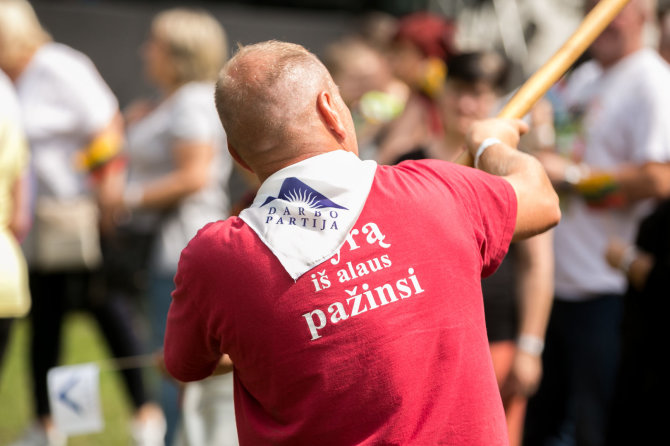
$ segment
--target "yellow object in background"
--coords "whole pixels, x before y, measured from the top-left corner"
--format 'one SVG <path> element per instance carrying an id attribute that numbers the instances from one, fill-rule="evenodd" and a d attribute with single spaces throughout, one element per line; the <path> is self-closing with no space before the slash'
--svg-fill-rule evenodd
<path id="1" fill-rule="evenodd" d="M 374 90 L 366 93 L 360 98 L 360 111 L 365 120 L 373 124 L 381 124 L 389 122 L 399 116 L 404 109 L 404 102 L 389 93 Z"/>
<path id="2" fill-rule="evenodd" d="M 432 57 L 428 59 L 426 63 L 425 71 L 419 85 L 422 91 L 432 98 L 436 98 L 442 90 L 447 74 L 447 68 L 445 62 L 441 59 Z"/>
<path id="3" fill-rule="evenodd" d="M 617 207 L 625 204 L 625 196 L 621 193 L 619 184 L 611 174 L 607 173 L 595 173 L 580 181 L 575 186 L 576 190 L 582 195 L 590 206 L 600 208 Z"/>
<path id="4" fill-rule="evenodd" d="M 79 169 L 90 172 L 107 163 L 118 156 L 121 150 L 121 139 L 117 133 L 113 132 L 105 132 L 96 137 L 91 143 L 77 154 L 76 162 Z"/>
<path id="5" fill-rule="evenodd" d="M 30 309 L 31 303 L 28 281 L 27 266 L 19 245 L 15 238 L 7 230 L 0 230 L 0 271 L 0 318 L 15 317 L 22 317 L 26 315 Z"/>
<path id="6" fill-rule="evenodd" d="M 17 124 L 5 118 L 0 117 L 0 318 L 25 316 L 29 311 L 31 303 L 26 262 L 18 242 L 8 228 L 16 205 L 12 198 L 12 189 L 16 180 L 24 174 L 27 168 L 29 157 L 28 148 L 24 135 Z"/>

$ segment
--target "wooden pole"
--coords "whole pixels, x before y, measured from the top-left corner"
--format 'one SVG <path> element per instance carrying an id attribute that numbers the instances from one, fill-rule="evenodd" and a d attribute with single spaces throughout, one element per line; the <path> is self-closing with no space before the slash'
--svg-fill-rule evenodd
<path id="1" fill-rule="evenodd" d="M 524 83 L 499 113 L 497 117 L 504 118 L 521 119 L 533 106 L 565 73 L 627 4 L 631 0 L 601 0 L 585 17 L 574 33 L 552 57 Z M 460 164 L 472 166 L 474 161 L 466 150 L 456 161 Z"/>

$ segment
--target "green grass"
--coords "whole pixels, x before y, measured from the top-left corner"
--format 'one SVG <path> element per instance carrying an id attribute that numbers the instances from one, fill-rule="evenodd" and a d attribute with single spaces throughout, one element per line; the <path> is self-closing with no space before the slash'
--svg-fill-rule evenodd
<path id="1" fill-rule="evenodd" d="M 68 446 L 106 445 L 115 446 L 129 444 L 128 425 L 131 415 L 131 405 L 119 373 L 103 370 L 110 363 L 104 360 L 110 355 L 94 320 L 86 314 L 74 312 L 65 319 L 63 342 L 63 364 L 75 364 L 102 360 L 100 378 L 102 410 L 105 424 L 103 433 L 75 436 L 69 439 Z M 23 431 L 32 421 L 32 397 L 30 391 L 28 360 L 28 348 L 29 324 L 22 319 L 14 324 L 12 335 L 2 370 L 0 370 L 0 445 L 7 445 L 19 437 Z"/>

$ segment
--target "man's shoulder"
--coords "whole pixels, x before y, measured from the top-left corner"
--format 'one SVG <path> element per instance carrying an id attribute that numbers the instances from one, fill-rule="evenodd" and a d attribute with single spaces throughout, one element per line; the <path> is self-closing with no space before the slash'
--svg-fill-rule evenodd
<path id="1" fill-rule="evenodd" d="M 243 220 L 238 217 L 228 217 L 230 218 L 209 223 L 202 227 L 191 240 L 186 248 L 201 251 L 217 251 L 221 252 L 237 248 L 232 244 L 236 245 L 240 243 L 248 243 L 249 238 L 253 236 L 253 232 Z"/>
<path id="2" fill-rule="evenodd" d="M 413 159 L 409 158 L 395 165 L 380 165 L 377 170 L 376 176 L 409 175 L 421 176 L 427 173 L 439 173 L 458 172 L 462 173 L 464 169 L 473 170 L 463 166 L 446 161 L 431 159 Z"/>
<path id="3" fill-rule="evenodd" d="M 260 245 L 259 241 L 249 226 L 237 217 L 231 217 L 227 219 L 209 223 L 201 228 L 181 252 L 179 263 L 179 269 L 183 271 L 192 271 L 196 270 L 204 275 L 207 271 L 215 273 L 222 266 L 229 265 L 250 254 Z"/>
<path id="4" fill-rule="evenodd" d="M 104 114 L 116 112 L 118 106 L 116 98 L 90 58 L 83 53 L 66 45 L 52 42 L 42 46 L 35 55 L 33 59 L 17 82 L 17 88 L 20 93 L 30 91 L 36 87 L 49 88 L 59 94 L 48 96 L 53 100 L 57 100 L 72 106 L 79 104 L 90 107 L 93 105 Z"/>
<path id="5" fill-rule="evenodd" d="M 35 56 L 34 61 L 35 66 L 39 68 L 41 72 L 49 72 L 52 76 L 63 77 L 77 75 L 81 72 L 88 72 L 96 70 L 95 66 L 89 57 L 82 52 L 64 44 L 53 42 L 44 45 L 39 49 Z M 75 69 L 75 73 L 71 72 Z"/>
<path id="6" fill-rule="evenodd" d="M 651 95 L 660 98 L 664 96 L 658 96 L 661 91 L 667 95 L 670 93 L 670 66 L 665 60 L 660 57 L 656 51 L 647 49 L 640 52 L 639 63 L 635 64 L 633 69 L 637 70 L 637 75 L 632 76 L 643 87 L 648 87 L 651 91 Z"/>
<path id="7" fill-rule="evenodd" d="M 658 69 L 667 74 L 670 67 L 666 61 L 662 58 L 658 52 L 650 48 L 644 48 L 633 54 L 631 66 L 637 69 L 644 70 L 651 67 Z"/>
<path id="8" fill-rule="evenodd" d="M 605 71 L 605 77 L 609 80 L 606 84 L 609 92 L 621 96 L 627 97 L 634 101 L 643 98 L 656 101 L 665 99 L 670 91 L 670 65 L 654 50 L 647 48 L 643 48 L 625 57 L 612 67 Z"/>
<path id="9" fill-rule="evenodd" d="M 443 161 L 425 159 L 427 160 L 406 161 L 394 166 L 381 166 L 377 171 L 373 188 L 371 193 L 372 203 L 381 203 L 384 207 L 389 203 L 401 203 L 407 209 L 412 208 L 416 210 L 425 209 L 439 210 L 440 213 L 461 212 L 465 209 L 472 210 L 483 203 L 488 203 L 492 200 L 514 200 L 515 195 L 511 184 L 501 177 L 470 167 Z"/>
<path id="10" fill-rule="evenodd" d="M 493 176 L 483 171 L 451 162 L 432 159 L 423 159 L 419 160 L 408 160 L 392 166 L 380 166 L 377 170 L 375 178 L 382 181 L 390 181 L 401 185 L 409 181 L 430 184 L 440 183 L 446 185 L 453 185 L 469 183 L 481 180 L 481 177 L 490 177 Z"/>

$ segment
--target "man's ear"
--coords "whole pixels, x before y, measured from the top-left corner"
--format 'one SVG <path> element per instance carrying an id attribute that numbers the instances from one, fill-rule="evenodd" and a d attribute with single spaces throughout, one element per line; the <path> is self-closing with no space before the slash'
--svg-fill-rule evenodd
<path id="1" fill-rule="evenodd" d="M 339 141 L 343 141 L 347 137 L 346 129 L 334 102 L 333 96 L 328 91 L 321 91 L 317 97 L 317 108 L 327 128 L 335 137 Z"/>
<path id="2" fill-rule="evenodd" d="M 242 159 L 237 151 L 232 144 L 228 141 L 227 144 L 228 150 L 232 158 L 245 169 L 253 173 L 255 173 L 247 163 Z"/>

